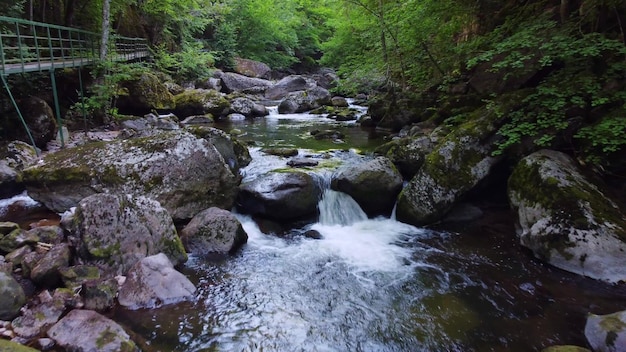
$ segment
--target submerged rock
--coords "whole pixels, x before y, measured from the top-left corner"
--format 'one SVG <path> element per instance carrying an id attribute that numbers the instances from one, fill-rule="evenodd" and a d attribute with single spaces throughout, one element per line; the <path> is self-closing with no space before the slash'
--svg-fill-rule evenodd
<path id="1" fill-rule="evenodd" d="M 202 210 L 212 206 L 227 208 L 232 207 L 236 195 L 239 179 L 231 170 L 216 146 L 205 139 L 200 139 L 185 131 L 172 131 L 157 134 L 149 137 L 91 143 L 83 146 L 58 151 L 44 156 L 43 162 L 24 171 L 24 179 L 29 195 L 52 210 L 61 213 L 77 205 L 80 200 L 96 193 L 115 193 L 144 195 L 160 202 L 170 213 L 174 219 L 189 219 Z"/>
<path id="2" fill-rule="evenodd" d="M 517 214 L 519 223 L 518 234 L 521 244 L 531 249 L 537 257 L 559 268 L 593 278 L 614 283 L 626 280 L 626 218 L 615 203 L 603 193 L 580 172 L 572 159 L 565 154 L 555 151 L 543 150 L 532 154 L 520 161 L 513 171 L 508 184 L 508 193 L 511 205 Z"/>
<path id="3" fill-rule="evenodd" d="M 72 234 L 71 240 L 76 248 L 76 255 L 85 263 L 93 263 L 121 274 L 125 273 L 138 261 L 148 256 L 163 252 L 176 264 L 186 261 L 187 257 L 172 220 L 167 211 L 156 201 L 144 197 L 122 196 L 107 194 L 98 194 L 83 199 L 76 208 L 75 217 L 70 230 Z"/>
<path id="4" fill-rule="evenodd" d="M 131 340 L 129 336 L 120 325 L 94 311 L 88 310 L 73 310 L 52 327 L 46 334 L 55 341 L 57 345 L 64 348 L 68 351 L 83 352 L 95 351 L 106 352 L 134 352 L 139 350 L 135 343 Z"/>
<path id="5" fill-rule="evenodd" d="M 369 216 L 385 214 L 390 214 L 395 203 L 398 194 L 402 187 L 403 181 L 400 174 L 392 163 L 387 158 L 379 157 L 368 161 L 344 167 L 338 170 L 337 174 L 333 178 L 331 184 L 331 189 L 343 192 L 351 196 Z"/>
<path id="6" fill-rule="evenodd" d="M 161 253 L 156 255 L 145 258 L 135 264 L 128 273 L 126 280 L 119 290 L 118 300 L 121 305 L 130 309 L 149 308 L 153 308 L 168 304 L 175 303 L 192 298 L 196 290 L 195 286 L 182 274 L 175 270 L 172 264 L 164 254 Z"/>
<path id="7" fill-rule="evenodd" d="M 616 313 L 605 315 L 599 315 L 591 314 L 588 316 L 584 331 L 585 336 L 594 351 L 605 352 L 626 352 L 626 311 L 622 311 Z"/>
<path id="8" fill-rule="evenodd" d="M 279 220 L 289 220 L 317 214 L 317 206 L 320 196 L 320 190 L 313 179 L 310 175 L 302 172 L 270 172 L 250 182 L 241 185 L 237 203 L 240 209 L 245 212 L 255 215 L 257 214 L 266 217 Z"/>
<path id="9" fill-rule="evenodd" d="M 248 236 L 238 219 L 229 211 L 213 207 L 205 210 L 196 215 L 185 227 L 181 232 L 181 238 L 187 249 L 190 254 L 203 255 L 210 253 L 226 253 L 234 251 L 243 244 L 247 242 Z"/>

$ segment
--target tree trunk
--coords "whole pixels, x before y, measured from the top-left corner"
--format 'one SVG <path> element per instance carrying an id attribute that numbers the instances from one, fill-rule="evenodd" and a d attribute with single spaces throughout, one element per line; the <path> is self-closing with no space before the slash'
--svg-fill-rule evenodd
<path id="1" fill-rule="evenodd" d="M 65 7 L 64 22 L 65 26 L 69 27 L 73 27 L 73 22 L 75 10 L 75 5 L 74 0 L 67 0 Z"/>
<path id="2" fill-rule="evenodd" d="M 570 1 L 568 0 L 561 0 L 560 9 L 560 13 L 561 23 L 565 23 L 569 17 L 570 10 L 569 9 L 570 5 Z"/>
<path id="3" fill-rule="evenodd" d="M 102 25 L 101 43 L 100 52 L 100 60 L 104 61 L 107 56 L 108 43 L 109 39 L 110 23 L 110 0 L 103 0 Z"/>

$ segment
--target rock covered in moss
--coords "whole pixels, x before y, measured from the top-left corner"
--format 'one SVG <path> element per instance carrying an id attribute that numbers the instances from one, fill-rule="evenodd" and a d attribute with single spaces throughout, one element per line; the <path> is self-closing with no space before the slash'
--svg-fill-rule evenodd
<path id="1" fill-rule="evenodd" d="M 77 205 L 80 200 L 96 193 L 108 192 L 144 195 L 160 202 L 170 213 L 174 219 L 189 219 L 202 210 L 212 206 L 227 208 L 232 207 L 236 195 L 239 178 L 233 173 L 216 147 L 207 140 L 199 138 L 185 131 L 170 131 L 147 137 L 107 142 L 96 142 L 46 155 L 43 162 L 24 170 L 24 181 L 30 196 L 52 210 L 61 213 Z"/>
<path id="2" fill-rule="evenodd" d="M 31 339 L 39 336 L 54 324 L 58 322 L 62 314 L 65 312 L 66 308 L 63 296 L 57 292 L 53 295 L 46 291 L 42 291 L 35 300 L 36 304 L 30 303 L 28 309 L 25 309 L 23 314 L 12 321 L 13 331 L 22 338 Z"/>
<path id="3" fill-rule="evenodd" d="M 0 297 L 3 297 L 0 300 L 0 320 L 8 320 L 13 318 L 19 314 L 20 309 L 26 302 L 26 297 L 22 288 L 16 280 L 8 273 L 0 271 Z"/>
<path id="4" fill-rule="evenodd" d="M 135 352 L 139 350 L 135 343 L 131 340 L 129 336 L 120 325 L 94 311 L 88 310 L 73 310 L 53 326 L 47 333 L 49 337 L 55 340 L 56 344 L 68 351 L 85 352 L 90 351 L 113 352 Z"/>
<path id="5" fill-rule="evenodd" d="M 56 137 L 57 124 L 55 116 L 52 109 L 44 99 L 32 96 L 21 101 L 19 105 L 22 116 L 29 127 L 30 134 L 34 141 L 35 145 L 39 148 L 45 148 L 48 142 L 52 141 Z M 4 124 L 5 130 L 10 134 L 4 137 L 10 140 L 16 139 L 28 143 L 32 143 L 26 130 L 20 121 L 19 117 L 15 116 L 5 120 Z"/>
<path id="6" fill-rule="evenodd" d="M 385 214 L 390 214 L 395 203 L 398 194 L 402 187 L 403 181 L 401 175 L 389 159 L 383 157 L 379 157 L 364 162 L 342 167 L 333 178 L 331 184 L 332 189 L 343 192 L 351 196 L 369 216 Z"/>
<path id="7" fill-rule="evenodd" d="M 510 202 L 518 217 L 519 225 L 518 233 L 521 244 L 531 249 L 537 257 L 559 268 L 593 278 L 614 283 L 626 280 L 626 218 L 615 203 L 581 173 L 572 159 L 564 153 L 547 150 L 542 150 L 528 156 L 519 162 L 509 179 L 508 192 Z"/>
<path id="8" fill-rule="evenodd" d="M 70 247 L 65 243 L 61 243 L 51 248 L 37 263 L 32 269 L 30 275 L 31 279 L 37 284 L 50 287 L 57 285 L 61 282 L 61 277 L 60 270 L 64 268 L 68 267 L 71 258 Z"/>
<path id="9" fill-rule="evenodd" d="M 291 92 L 281 101 L 278 107 L 279 113 L 284 114 L 299 113 L 309 111 L 331 103 L 331 95 L 326 89 L 316 86 L 315 87 L 302 91 Z"/>
<path id="10" fill-rule="evenodd" d="M 192 90 L 187 90 L 180 94 L 175 96 L 176 109 L 173 111 L 178 117 L 183 118 L 190 116 L 210 114 L 215 117 L 226 116 L 230 109 L 230 104 L 226 98 L 220 93 L 214 90 L 198 89 L 190 89 Z"/>
<path id="11" fill-rule="evenodd" d="M 247 242 L 248 236 L 238 219 L 229 211 L 213 207 L 201 212 L 194 217 L 185 227 L 181 232 L 181 238 L 190 254 L 203 255 L 210 253 L 226 253 L 234 251 L 243 244 Z"/>
<path id="12" fill-rule="evenodd" d="M 178 264 L 186 261 L 187 257 L 172 220 L 168 213 L 157 201 L 141 196 L 136 197 L 128 195 L 96 194 L 82 200 L 77 206 L 70 231 L 72 235 L 71 239 L 76 248 L 76 254 L 83 263 L 92 263 L 120 274 L 126 273 L 136 262 L 148 256 L 163 252 L 168 256 L 173 263 Z"/>
<path id="13" fill-rule="evenodd" d="M 165 109 L 172 110 L 175 106 L 175 102 L 174 97 L 167 87 L 156 75 L 149 72 L 145 72 L 131 79 L 124 81 L 121 84 L 126 93 L 119 96 L 117 100 L 117 105 L 120 110 L 139 113 L 146 113 L 152 110 L 159 109 Z"/>
<path id="14" fill-rule="evenodd" d="M 442 139 L 435 149 L 426 157 L 424 164 L 403 190 L 398 198 L 397 211 L 398 220 L 419 226 L 437 221 L 443 217 L 454 205 L 460 199 L 477 185 L 481 181 L 487 177 L 493 167 L 500 159 L 491 156 L 491 142 L 483 142 L 497 130 L 493 122 L 495 115 L 487 113 L 470 120 Z"/>
<path id="15" fill-rule="evenodd" d="M 252 161 L 247 147 L 223 131 L 209 126 L 195 126 L 189 129 L 189 131 L 198 137 L 204 139 L 214 146 L 234 174 L 237 175 L 240 168 L 247 166 Z"/>
<path id="16" fill-rule="evenodd" d="M 584 331 L 585 337 L 594 351 L 603 352 L 626 352 L 626 311 L 622 311 L 606 315 L 599 315 L 591 314 L 588 316 Z"/>
<path id="17" fill-rule="evenodd" d="M 241 185 L 237 201 L 239 208 L 246 213 L 255 214 L 274 219 L 281 220 L 288 220 L 315 215 L 317 211 L 317 206 L 320 196 L 320 190 L 312 177 L 308 174 L 301 172 L 293 171 L 295 172 L 271 172 L 261 176 L 254 180 Z"/>
<path id="18" fill-rule="evenodd" d="M 391 160 L 405 178 L 409 180 L 415 176 L 425 161 L 427 156 L 432 152 L 436 145 L 432 137 L 428 136 L 418 136 L 416 137 L 409 137 L 403 138 L 389 142 L 377 148 L 375 152 L 383 155 Z"/>
<path id="19" fill-rule="evenodd" d="M 39 350 L 14 342 L 8 340 L 0 339 L 0 351 L 15 352 L 36 352 Z"/>
<path id="20" fill-rule="evenodd" d="M 160 253 L 143 259 L 135 264 L 128 273 L 127 279 L 120 288 L 118 298 L 119 304 L 130 309 L 149 308 L 155 308 L 164 305 L 175 303 L 193 298 L 196 288 L 185 276 L 174 269 L 172 264 L 164 254 Z"/>

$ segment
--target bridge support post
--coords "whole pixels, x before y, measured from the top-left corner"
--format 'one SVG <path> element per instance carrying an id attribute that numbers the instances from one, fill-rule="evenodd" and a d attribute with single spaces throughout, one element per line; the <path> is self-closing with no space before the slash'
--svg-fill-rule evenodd
<path id="1" fill-rule="evenodd" d="M 58 127 L 60 140 L 61 140 L 61 148 L 65 148 L 65 138 L 63 134 L 62 124 L 60 111 L 60 107 L 58 97 L 56 82 L 54 71 L 54 69 L 50 70 L 51 83 L 53 92 L 53 96 Z"/>
<path id="2" fill-rule="evenodd" d="M 18 116 L 24 127 L 30 140 L 32 145 L 35 150 L 37 156 L 39 157 L 40 155 L 39 150 L 36 145 L 33 138 L 31 133 L 26 123 L 16 102 L 10 90 L 10 88 L 5 77 L 5 75 L 0 75 L 0 77 L 12 103 L 18 114 Z"/>

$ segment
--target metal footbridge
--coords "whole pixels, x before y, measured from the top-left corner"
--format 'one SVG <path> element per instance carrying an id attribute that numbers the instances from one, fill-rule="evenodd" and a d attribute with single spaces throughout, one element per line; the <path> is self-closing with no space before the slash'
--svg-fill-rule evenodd
<path id="1" fill-rule="evenodd" d="M 55 107 L 62 145 L 64 145 L 64 138 L 62 134 L 60 111 L 54 72 L 56 69 L 77 68 L 98 63 L 100 59 L 101 34 L 72 28 L 8 17 L 0 16 L 0 77 L 7 92 L 34 146 L 34 141 L 11 92 L 6 77 L 13 74 L 25 74 L 33 72 L 50 72 Z M 107 60 L 118 61 L 128 61 L 145 59 L 151 55 L 149 46 L 146 39 L 117 36 L 111 36 L 108 45 L 108 51 Z M 83 97 L 82 78 L 78 69 L 81 93 L 81 100 Z"/>

